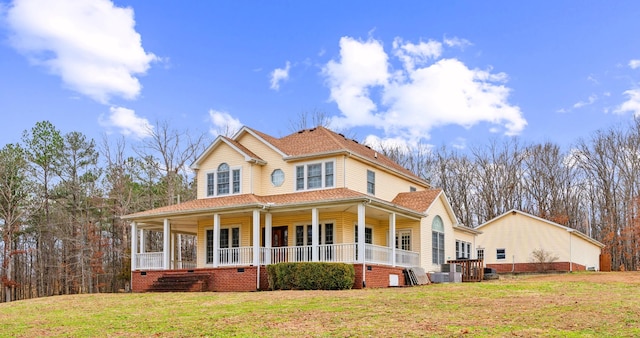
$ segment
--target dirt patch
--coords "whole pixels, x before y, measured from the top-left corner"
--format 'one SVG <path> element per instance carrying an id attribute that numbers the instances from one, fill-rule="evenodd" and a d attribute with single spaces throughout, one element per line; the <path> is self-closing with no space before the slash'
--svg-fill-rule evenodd
<path id="1" fill-rule="evenodd" d="M 543 281 L 588 282 L 603 283 L 640 283 L 640 271 L 634 271 L 632 272 L 585 272 L 569 273 L 551 274 L 529 275 L 517 275 L 519 276 L 505 275 L 501 276 L 501 279 L 511 279 L 515 278 L 520 279 L 525 279 Z"/>

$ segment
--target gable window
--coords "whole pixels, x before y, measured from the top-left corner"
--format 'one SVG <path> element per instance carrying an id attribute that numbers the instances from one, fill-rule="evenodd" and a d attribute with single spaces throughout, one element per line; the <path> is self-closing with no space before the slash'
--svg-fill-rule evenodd
<path id="1" fill-rule="evenodd" d="M 217 194 L 219 195 L 228 194 L 229 192 L 229 166 L 225 163 L 223 163 L 219 165 L 217 172 Z"/>
<path id="2" fill-rule="evenodd" d="M 444 255 L 445 251 L 444 244 L 445 237 L 444 236 L 444 225 L 441 217 L 436 215 L 432 223 L 432 264 L 444 264 Z"/>
<path id="3" fill-rule="evenodd" d="M 208 173 L 207 176 L 207 196 L 214 196 L 215 194 L 215 189 L 214 191 L 215 185 L 214 186 L 215 179 L 215 174 L 213 173 Z"/>
<path id="4" fill-rule="evenodd" d="M 221 163 L 214 172 L 207 173 L 206 178 L 207 185 L 206 189 L 207 197 L 235 194 L 239 194 L 241 191 L 241 168 L 232 168 L 226 163 Z"/>
<path id="5" fill-rule="evenodd" d="M 506 259 L 506 249 L 502 248 L 496 250 L 496 258 L 499 259 Z"/>
<path id="6" fill-rule="evenodd" d="M 375 195 L 375 172 L 371 171 L 372 170 L 367 170 L 367 193 L 374 195 Z"/>
<path id="7" fill-rule="evenodd" d="M 296 166 L 295 170 L 296 184 L 296 190 L 307 190 L 325 188 L 334 186 L 334 161 L 326 161 L 328 162 L 312 163 Z"/>

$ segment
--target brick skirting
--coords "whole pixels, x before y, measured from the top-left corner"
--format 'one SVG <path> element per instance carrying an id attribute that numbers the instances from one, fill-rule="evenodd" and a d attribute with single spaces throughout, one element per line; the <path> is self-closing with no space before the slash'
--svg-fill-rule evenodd
<path id="1" fill-rule="evenodd" d="M 497 273 L 522 272 L 545 272 L 543 268 L 540 265 L 540 263 L 503 263 L 499 264 L 486 264 L 487 268 L 495 268 Z M 578 271 L 582 271 L 586 270 L 586 266 L 575 263 L 571 263 L 571 267 L 569 262 L 554 262 L 548 264 L 546 271 L 556 271 L 561 272 Z"/>
<path id="2" fill-rule="evenodd" d="M 191 272 L 200 274 L 207 273 L 211 274 L 208 291 L 217 292 L 231 292 L 254 291 L 258 290 L 257 285 L 257 280 L 258 268 L 252 266 L 248 267 L 233 267 L 207 268 L 187 270 L 164 270 L 142 271 L 137 270 L 132 272 L 132 292 L 148 292 L 155 281 L 164 275 L 173 274 L 182 274 Z M 398 282 L 399 286 L 405 285 L 405 281 L 403 272 L 404 268 L 367 264 L 365 280 L 367 288 L 376 288 L 389 287 L 389 276 L 393 274 L 398 276 Z M 354 289 L 359 289 L 363 288 L 362 277 L 363 264 L 354 264 L 355 276 Z M 267 269 L 262 265 L 260 268 L 260 290 L 269 290 Z"/>

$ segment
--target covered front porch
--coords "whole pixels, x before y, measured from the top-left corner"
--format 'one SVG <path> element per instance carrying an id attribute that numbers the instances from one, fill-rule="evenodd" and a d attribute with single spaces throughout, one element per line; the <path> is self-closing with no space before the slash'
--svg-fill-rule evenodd
<path id="1" fill-rule="evenodd" d="M 232 210 L 217 210 L 187 214 L 177 214 L 132 221 L 131 252 L 131 271 L 135 271 L 223 269 L 230 268 L 257 267 L 284 262 L 331 262 L 352 264 L 362 266 L 362 280 L 365 280 L 364 266 L 382 266 L 403 268 L 421 266 L 419 250 L 420 214 L 397 207 L 373 205 L 370 200 L 346 203 L 331 203 L 305 208 L 265 206 L 261 208 L 239 208 Z M 180 236 L 195 236 L 197 249 L 196 260 L 183 260 Z M 149 252 L 145 250 L 145 233 L 154 232 L 162 234 L 162 249 Z"/>

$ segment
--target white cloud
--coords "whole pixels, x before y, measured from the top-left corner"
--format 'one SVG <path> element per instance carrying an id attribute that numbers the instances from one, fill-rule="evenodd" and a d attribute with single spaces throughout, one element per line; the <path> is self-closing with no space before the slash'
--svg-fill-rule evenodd
<path id="1" fill-rule="evenodd" d="M 61 77 L 65 85 L 71 89 L 102 103 L 107 103 L 112 95 L 134 100 L 142 88 L 136 76 L 144 74 L 150 66 L 151 62 L 159 60 L 154 54 L 145 52 L 141 44 L 141 37 L 135 30 L 133 9 L 116 7 L 110 0 L 15 0 L 7 12 L 7 22 L 12 32 L 10 38 L 12 46 L 29 58 L 32 63 L 46 67 L 48 71 Z"/>
<path id="2" fill-rule="evenodd" d="M 462 49 L 463 49 L 468 46 L 471 46 L 472 44 L 470 41 L 456 37 L 450 38 L 445 37 L 443 40 L 444 44 L 448 46 L 449 47 L 458 47 Z"/>
<path id="3" fill-rule="evenodd" d="M 211 109 L 209 111 L 209 116 L 210 120 L 213 125 L 213 128 L 210 128 L 210 133 L 215 136 L 222 135 L 227 136 L 231 136 L 241 129 L 243 125 L 240 120 L 233 117 L 228 113 Z"/>
<path id="4" fill-rule="evenodd" d="M 288 80 L 289 76 L 289 73 L 291 65 L 289 61 L 287 61 L 285 67 L 286 68 L 277 68 L 271 72 L 271 83 L 270 88 L 277 91 L 279 90 L 280 84 L 282 82 Z"/>
<path id="5" fill-rule="evenodd" d="M 633 59 L 635 60 L 630 60 L 629 65 L 630 68 L 635 69 L 640 68 L 640 60 L 638 59 Z"/>
<path id="6" fill-rule="evenodd" d="M 618 114 L 622 114 L 626 112 L 632 112 L 636 117 L 640 117 L 640 89 L 631 89 L 624 92 L 628 99 L 615 109 L 613 112 Z"/>
<path id="7" fill-rule="evenodd" d="M 589 105 L 593 104 L 597 99 L 597 95 L 593 94 L 588 97 L 587 101 L 580 101 L 574 104 L 573 107 L 574 108 L 580 108 Z"/>
<path id="8" fill-rule="evenodd" d="M 442 44 L 436 41 L 430 40 L 427 42 L 421 42 L 417 45 L 409 42 L 404 43 L 401 38 L 396 38 L 393 43 L 394 55 L 404 62 L 404 67 L 409 71 L 413 71 L 416 65 L 420 66 L 425 64 L 434 59 L 439 58 L 442 53 Z"/>
<path id="9" fill-rule="evenodd" d="M 391 67 L 388 55 L 384 50 L 381 42 L 373 39 L 360 41 L 344 36 L 340 41 L 340 59 L 331 61 L 322 69 L 331 92 L 330 98 L 337 104 L 343 116 L 334 118 L 333 125 L 344 127 L 371 126 L 385 129 L 389 136 L 401 136 L 409 140 L 428 139 L 431 128 L 454 124 L 469 128 L 480 122 L 488 122 L 494 125 L 492 130 L 499 130 L 508 135 L 518 135 L 527 124 L 519 107 L 509 104 L 508 99 L 511 90 L 504 85 L 509 77 L 504 73 L 492 73 L 492 70 L 471 69 L 457 59 L 437 59 L 441 54 L 441 43 L 432 41 L 416 45 L 396 39 L 393 45 L 393 54 L 399 58 L 403 66 L 401 70 L 394 71 Z M 374 89 L 380 96 L 379 100 L 371 93 Z"/>
<path id="10" fill-rule="evenodd" d="M 153 127 L 146 118 L 140 117 L 136 115 L 135 111 L 122 107 L 110 107 L 110 114 L 106 119 L 102 114 L 99 119 L 99 123 L 103 126 L 109 128 L 114 128 L 118 129 L 120 133 L 127 136 L 131 135 L 138 138 L 143 138 L 148 137 L 153 130 Z"/>
<path id="11" fill-rule="evenodd" d="M 346 124 L 344 127 L 371 124 L 375 126 L 382 126 L 382 121 L 371 114 L 377 110 L 376 105 L 369 96 L 369 87 L 386 85 L 390 76 L 387 70 L 388 56 L 384 51 L 381 43 L 372 39 L 363 42 L 344 36 L 340 41 L 341 56 L 339 62 L 332 60 L 327 63 L 323 69 L 323 73 L 326 77 L 331 93 L 331 99 L 336 102 L 344 116 L 333 123 L 337 125 Z"/>

